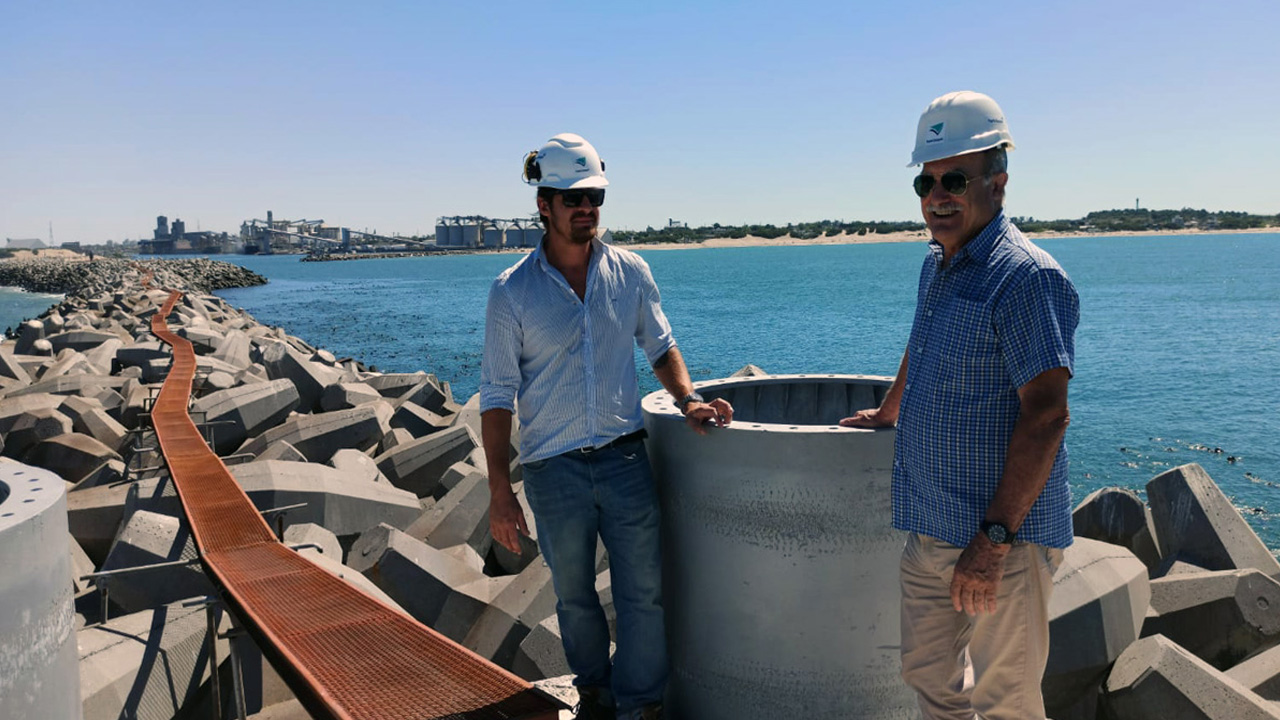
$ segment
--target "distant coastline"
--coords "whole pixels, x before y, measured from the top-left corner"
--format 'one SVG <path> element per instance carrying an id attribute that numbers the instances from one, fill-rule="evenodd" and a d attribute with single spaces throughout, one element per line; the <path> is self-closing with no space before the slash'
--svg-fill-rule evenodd
<path id="1" fill-rule="evenodd" d="M 680 250 L 701 248 L 830 245 L 910 242 L 928 242 L 929 236 L 926 230 L 900 232 L 867 234 L 843 234 L 803 239 L 792 237 L 788 235 L 775 238 L 748 236 L 736 238 L 714 238 L 688 243 L 674 243 L 670 242 L 622 244 L 618 246 L 634 249 Z M 1280 234 L 1280 227 L 1269 227 L 1232 230 L 1219 230 L 1205 231 L 1193 229 L 1171 230 L 1121 231 L 1096 233 L 1090 232 L 1069 232 L 1053 231 L 1025 234 L 1032 240 L 1043 239 L 1148 236 L 1250 234 L 1267 233 Z"/>

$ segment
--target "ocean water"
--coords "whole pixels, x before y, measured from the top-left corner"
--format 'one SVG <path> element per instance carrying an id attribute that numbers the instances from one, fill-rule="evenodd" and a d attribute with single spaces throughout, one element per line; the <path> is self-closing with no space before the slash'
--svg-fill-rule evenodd
<path id="1" fill-rule="evenodd" d="M 1071 384 L 1071 478 L 1076 501 L 1099 487 L 1117 485 L 1142 491 L 1148 480 L 1168 468 L 1193 461 L 1205 467 L 1274 551 L 1280 546 L 1280 233 L 1057 239 L 1039 241 L 1069 272 L 1081 296 L 1081 324 L 1077 332 L 1076 375 Z M 722 377 L 751 362 L 772 373 L 857 373 L 891 375 L 896 371 L 913 315 L 915 285 L 925 248 L 921 242 L 833 246 L 642 250 L 663 294 L 663 304 L 695 380 Z M 427 370 L 450 382 L 460 402 L 477 391 L 485 304 L 491 279 L 522 256 L 511 254 L 478 255 L 303 264 L 296 256 L 222 256 L 269 277 L 268 286 L 219 292 L 231 303 L 314 344 L 390 371 Z M 641 384 L 648 391 L 660 387 L 641 362 Z"/>
<path id="2" fill-rule="evenodd" d="M 30 293 L 14 288 L 0 287 L 0 330 L 9 329 L 16 330 L 19 324 L 25 320 L 35 318 L 63 299 L 62 295 L 39 293 Z"/>

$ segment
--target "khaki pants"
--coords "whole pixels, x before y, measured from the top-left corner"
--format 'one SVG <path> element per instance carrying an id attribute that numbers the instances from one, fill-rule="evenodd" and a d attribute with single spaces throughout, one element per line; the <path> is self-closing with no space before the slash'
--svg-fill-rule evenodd
<path id="1" fill-rule="evenodd" d="M 1045 714 L 1040 686 L 1048 655 L 1048 606 L 1053 577 L 1064 551 L 1033 544 L 1016 544 L 1008 554 L 997 600 L 997 613 L 970 617 L 954 610 L 949 592 L 954 567 L 963 549 L 933 538 L 910 533 L 901 558 L 901 610 L 902 670 L 905 681 L 917 692 L 920 708 L 926 720 L 992 720 L 1044 720 Z M 972 669 L 972 684 L 966 683 L 966 658 Z"/>

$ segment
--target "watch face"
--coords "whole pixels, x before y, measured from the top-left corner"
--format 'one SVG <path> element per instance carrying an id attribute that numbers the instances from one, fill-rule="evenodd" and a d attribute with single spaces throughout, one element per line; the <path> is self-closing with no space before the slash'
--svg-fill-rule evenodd
<path id="1" fill-rule="evenodd" d="M 1007 542 L 1008 538 L 1008 532 L 1006 528 L 999 524 L 988 525 L 985 531 L 989 539 L 996 544 L 1003 544 Z"/>

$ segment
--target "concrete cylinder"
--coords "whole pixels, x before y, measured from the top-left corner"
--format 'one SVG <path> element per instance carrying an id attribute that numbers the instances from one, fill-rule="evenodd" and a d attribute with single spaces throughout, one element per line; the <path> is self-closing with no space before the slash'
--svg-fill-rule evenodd
<path id="1" fill-rule="evenodd" d="M 0 674 L 0 717 L 9 720 L 44 720 L 50 717 L 77 720 L 82 717 L 77 649 L 74 621 L 72 575 L 64 480 L 49 471 L 17 463 L 0 463 L 0 548 L 4 548 L 5 570 L 0 573 Z"/>
<path id="2" fill-rule="evenodd" d="M 851 375 L 787 375 L 726 379 L 697 384 L 706 399 L 725 398 L 736 408 L 732 425 L 700 437 L 689 429 L 666 391 L 650 394 L 642 402 L 651 458 L 662 503 L 664 602 L 672 670 L 668 698 L 671 717 L 681 720 L 915 718 L 915 697 L 900 678 L 898 564 L 905 536 L 892 528 L 890 492 L 894 429 L 868 430 L 838 427 L 838 420 L 860 409 L 878 406 L 891 379 Z"/>

